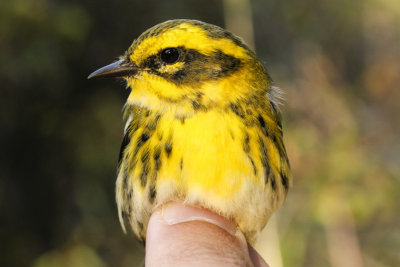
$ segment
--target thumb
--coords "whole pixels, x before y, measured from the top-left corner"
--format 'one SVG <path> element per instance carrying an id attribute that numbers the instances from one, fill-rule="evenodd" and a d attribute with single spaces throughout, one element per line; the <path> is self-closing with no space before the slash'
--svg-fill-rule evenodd
<path id="1" fill-rule="evenodd" d="M 159 266 L 268 266 L 262 259 L 255 250 L 248 246 L 243 234 L 228 220 L 206 209 L 183 205 L 183 204 L 172 202 L 157 209 L 152 215 L 148 225 L 146 243 L 146 254 L 145 263 L 146 267 Z"/>

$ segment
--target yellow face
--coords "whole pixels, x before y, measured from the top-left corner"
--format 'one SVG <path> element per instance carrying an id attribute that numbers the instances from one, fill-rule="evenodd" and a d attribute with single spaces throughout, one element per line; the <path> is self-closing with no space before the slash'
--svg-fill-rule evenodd
<path id="1" fill-rule="evenodd" d="M 239 38 L 218 27 L 193 20 L 176 20 L 165 22 L 157 25 L 143 33 L 139 38 L 135 40 L 122 59 L 127 64 L 135 65 L 138 71 L 133 75 L 124 76 L 132 90 L 127 103 L 154 109 L 173 109 L 180 113 L 189 113 L 196 109 L 225 105 L 239 99 L 248 99 L 255 96 L 265 97 L 265 93 L 269 85 L 268 79 L 264 69 L 255 56 Z"/>

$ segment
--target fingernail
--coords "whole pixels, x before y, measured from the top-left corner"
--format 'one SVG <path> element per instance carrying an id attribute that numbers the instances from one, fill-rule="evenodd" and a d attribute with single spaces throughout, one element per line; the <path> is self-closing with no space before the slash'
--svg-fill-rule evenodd
<path id="1" fill-rule="evenodd" d="M 161 207 L 160 215 L 164 222 L 169 225 L 174 225 L 194 221 L 201 221 L 213 224 L 223 229 L 233 236 L 238 236 L 237 229 L 233 223 L 221 216 L 206 209 L 192 206 L 188 206 L 180 203 L 172 202 Z"/>

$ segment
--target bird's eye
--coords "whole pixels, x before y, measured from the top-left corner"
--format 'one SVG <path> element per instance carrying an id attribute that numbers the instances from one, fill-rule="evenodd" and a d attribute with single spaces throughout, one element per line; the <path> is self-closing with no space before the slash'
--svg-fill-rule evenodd
<path id="1" fill-rule="evenodd" d="M 179 50 L 176 48 L 167 48 L 163 50 L 162 50 L 160 54 L 161 61 L 166 64 L 172 64 L 178 61 L 180 56 Z"/>

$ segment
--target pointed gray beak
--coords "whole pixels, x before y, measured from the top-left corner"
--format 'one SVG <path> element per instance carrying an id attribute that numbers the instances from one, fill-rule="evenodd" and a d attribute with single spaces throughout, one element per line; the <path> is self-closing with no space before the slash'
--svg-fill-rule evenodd
<path id="1" fill-rule="evenodd" d="M 120 60 L 115 62 L 101 68 L 95 71 L 88 76 L 88 79 L 97 78 L 123 77 L 133 75 L 134 75 L 138 72 L 138 68 L 135 64 L 128 62 L 127 62 L 123 59 Z"/>

